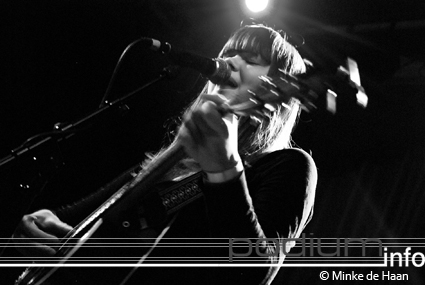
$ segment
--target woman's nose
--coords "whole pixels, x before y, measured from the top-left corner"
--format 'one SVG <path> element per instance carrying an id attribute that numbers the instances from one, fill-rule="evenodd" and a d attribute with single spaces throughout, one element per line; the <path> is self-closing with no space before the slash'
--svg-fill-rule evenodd
<path id="1" fill-rule="evenodd" d="M 235 55 L 231 57 L 228 57 L 226 60 L 230 67 L 232 71 L 239 71 L 240 68 L 242 63 L 242 59 L 239 55 Z"/>

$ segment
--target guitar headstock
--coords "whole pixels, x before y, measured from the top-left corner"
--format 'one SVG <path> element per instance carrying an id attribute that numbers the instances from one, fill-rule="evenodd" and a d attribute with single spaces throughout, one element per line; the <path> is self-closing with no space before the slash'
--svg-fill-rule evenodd
<path id="1" fill-rule="evenodd" d="M 311 112 L 317 109 L 317 102 L 319 98 L 324 98 L 326 110 L 330 113 L 335 114 L 337 110 L 337 101 L 338 93 L 349 92 L 356 95 L 356 100 L 358 105 L 364 108 L 367 106 L 367 97 L 361 84 L 356 62 L 349 58 L 347 61 L 348 69 L 341 67 L 337 69 L 336 74 L 332 74 L 316 71 L 305 74 L 296 75 L 288 74 L 283 70 L 279 70 L 279 76 L 270 77 L 266 76 L 260 76 L 259 78 L 262 82 L 261 88 L 255 92 L 249 90 L 250 96 L 248 101 L 226 107 L 231 112 L 240 116 L 248 116 L 256 122 L 259 122 L 277 109 L 279 105 L 285 108 L 291 109 L 287 104 L 290 98 L 294 98 L 299 102 L 302 109 L 307 112 Z"/>

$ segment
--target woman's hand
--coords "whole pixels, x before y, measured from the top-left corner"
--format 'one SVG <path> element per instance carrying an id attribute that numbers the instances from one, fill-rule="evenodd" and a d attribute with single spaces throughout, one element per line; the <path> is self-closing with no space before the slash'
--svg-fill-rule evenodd
<path id="1" fill-rule="evenodd" d="M 183 146 L 188 155 L 197 161 L 205 172 L 221 172 L 235 167 L 241 160 L 238 151 L 238 119 L 232 114 L 222 114 L 222 110 L 221 105 L 226 102 L 223 97 L 216 95 L 203 94 L 200 103 L 189 113 L 184 117 L 184 121 L 178 133 L 178 140 Z"/>
<path id="2" fill-rule="evenodd" d="M 57 249 L 60 241 L 58 237 L 64 237 L 72 228 L 72 227 L 64 223 L 55 215 L 49 210 L 40 210 L 28 215 L 25 215 L 22 219 L 13 235 L 13 239 L 19 251 L 26 256 L 51 256 L 55 255 Z M 22 246 L 19 245 L 20 242 Z"/>

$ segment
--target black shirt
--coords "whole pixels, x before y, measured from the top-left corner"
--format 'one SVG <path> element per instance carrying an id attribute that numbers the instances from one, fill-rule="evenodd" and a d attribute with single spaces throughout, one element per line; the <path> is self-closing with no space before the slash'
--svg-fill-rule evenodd
<path id="1" fill-rule="evenodd" d="M 260 238 L 263 242 L 267 239 L 281 240 L 287 238 L 298 238 L 312 216 L 317 176 L 317 170 L 311 157 L 300 149 L 285 149 L 264 155 L 253 164 L 245 167 L 245 171 L 238 177 L 224 183 L 211 183 L 201 178 L 197 182 L 203 194 L 200 198 L 181 209 L 171 226 L 157 246 L 149 255 L 145 264 L 158 262 L 174 264 L 187 262 L 200 264 L 211 263 L 211 267 L 179 267 L 139 268 L 126 284 L 269 284 L 277 272 L 277 267 L 238 267 L 234 268 L 220 267 L 213 264 L 229 264 L 230 255 L 235 256 L 232 260 L 233 265 L 240 262 L 236 256 L 245 254 L 248 249 L 229 249 L 229 240 L 250 239 L 253 245 Z M 131 177 L 130 171 L 93 195 L 77 203 L 60 209 L 55 212 L 61 220 L 73 225 L 88 214 Z M 137 209 L 128 209 L 119 217 L 105 226 L 101 233 L 112 236 L 129 236 L 140 228 Z M 274 252 L 276 248 L 273 243 L 262 243 L 258 253 L 253 249 L 251 255 L 244 262 L 267 263 L 283 262 L 284 254 L 281 247 L 279 255 L 265 254 Z M 154 227 L 158 233 L 161 227 Z M 168 242 L 173 242 L 173 246 L 168 246 Z M 215 246 L 218 242 L 223 246 Z"/>

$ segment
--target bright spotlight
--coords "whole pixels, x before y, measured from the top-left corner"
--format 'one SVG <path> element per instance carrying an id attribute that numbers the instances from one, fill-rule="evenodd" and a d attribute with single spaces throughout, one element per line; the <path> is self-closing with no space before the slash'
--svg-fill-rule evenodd
<path id="1" fill-rule="evenodd" d="M 245 3 L 248 9 L 253 12 L 255 13 L 263 11 L 267 8 L 269 1 L 267 0 L 245 0 Z"/>

